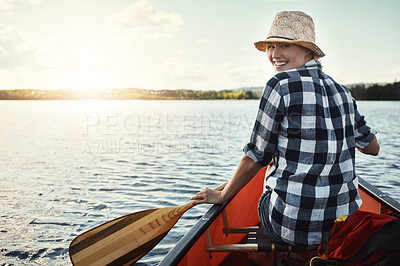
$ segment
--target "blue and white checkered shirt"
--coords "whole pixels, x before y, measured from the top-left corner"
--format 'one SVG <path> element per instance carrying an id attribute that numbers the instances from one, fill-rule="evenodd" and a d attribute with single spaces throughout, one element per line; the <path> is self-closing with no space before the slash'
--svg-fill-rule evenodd
<path id="1" fill-rule="evenodd" d="M 267 208 L 269 212 L 267 216 L 274 232 L 289 244 L 314 249 L 320 244 L 322 237 L 333 225 L 333 220 L 342 215 L 351 213 L 358 209 L 361 204 L 361 199 L 358 193 L 358 179 L 355 172 L 355 147 L 363 148 L 371 142 L 376 132 L 367 126 L 363 116 L 358 113 L 355 101 L 347 89 L 322 72 L 320 61 L 311 60 L 302 67 L 278 73 L 269 80 L 263 92 L 257 117 L 250 141 L 244 148 L 246 155 L 262 166 L 266 166 L 273 158 L 275 169 L 267 178 L 267 185 L 272 188 L 271 199 Z"/>

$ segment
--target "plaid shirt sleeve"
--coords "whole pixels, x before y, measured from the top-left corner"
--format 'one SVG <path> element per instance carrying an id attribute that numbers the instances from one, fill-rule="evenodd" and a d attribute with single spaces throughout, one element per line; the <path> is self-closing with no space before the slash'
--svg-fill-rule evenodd
<path id="1" fill-rule="evenodd" d="M 245 154 L 261 166 L 267 166 L 276 152 L 278 141 L 278 133 L 280 129 L 280 124 L 283 119 L 285 110 L 283 93 L 278 80 L 273 78 L 267 84 L 262 95 L 256 120 L 249 143 L 245 145 L 244 150 Z"/>
<path id="2" fill-rule="evenodd" d="M 356 126 L 354 134 L 355 135 L 356 145 L 357 148 L 363 149 L 372 141 L 374 137 L 377 133 L 375 130 L 367 126 L 366 122 L 363 116 L 358 112 L 356 103 L 354 99 L 353 100 L 355 111 L 355 122 Z"/>

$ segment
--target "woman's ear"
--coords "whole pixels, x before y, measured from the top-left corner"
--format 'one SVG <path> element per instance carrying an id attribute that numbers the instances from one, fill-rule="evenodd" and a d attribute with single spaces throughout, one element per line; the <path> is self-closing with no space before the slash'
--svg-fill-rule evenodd
<path id="1" fill-rule="evenodd" d="M 308 49 L 307 48 L 306 57 L 306 58 L 313 59 L 318 59 L 318 57 L 312 50 Z"/>
<path id="2" fill-rule="evenodd" d="M 312 59 L 315 59 L 316 60 L 320 58 L 317 54 L 313 52 L 312 55 Z"/>

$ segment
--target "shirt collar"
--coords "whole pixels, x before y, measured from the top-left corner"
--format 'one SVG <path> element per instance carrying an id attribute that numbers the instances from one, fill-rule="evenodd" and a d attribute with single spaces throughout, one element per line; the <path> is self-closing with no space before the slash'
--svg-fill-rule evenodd
<path id="1" fill-rule="evenodd" d="M 319 69 L 322 69 L 322 66 L 320 61 L 315 59 L 311 59 L 311 60 L 306 63 L 306 64 L 299 68 L 300 69 L 307 68 L 305 69 L 315 68 L 315 67 Z"/>

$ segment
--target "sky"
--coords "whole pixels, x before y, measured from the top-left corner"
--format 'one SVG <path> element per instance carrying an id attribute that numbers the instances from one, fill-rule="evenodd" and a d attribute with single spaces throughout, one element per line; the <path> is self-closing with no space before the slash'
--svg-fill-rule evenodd
<path id="1" fill-rule="evenodd" d="M 265 39 L 276 13 L 285 10 L 301 10 L 313 18 L 316 29 L 316 43 L 327 55 L 321 59 L 324 71 L 341 84 L 394 82 L 400 80 L 400 30 L 400 1 L 396 0 L 275 0 L 84 0 L 0 0 L 0 89 L 96 89 L 119 88 L 168 89 L 216 90 L 246 87 L 262 87 L 275 73 L 265 54 L 255 49 L 253 43 Z"/>

